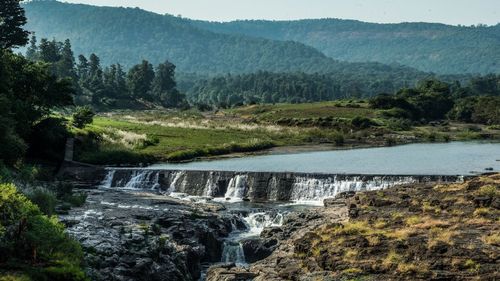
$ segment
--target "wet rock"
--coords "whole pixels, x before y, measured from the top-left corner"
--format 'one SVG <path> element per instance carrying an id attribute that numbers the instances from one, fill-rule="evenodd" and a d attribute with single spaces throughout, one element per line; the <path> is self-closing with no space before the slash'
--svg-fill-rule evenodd
<path id="1" fill-rule="evenodd" d="M 276 249 L 278 242 L 276 239 L 250 239 L 242 241 L 242 245 L 245 256 L 246 262 L 251 263 L 267 258 Z"/>
<path id="2" fill-rule="evenodd" d="M 282 235 L 284 231 L 281 227 L 267 227 L 269 228 L 265 228 L 261 233 L 260 237 L 263 238 L 272 238 L 281 237 L 281 233 Z"/>
<path id="3" fill-rule="evenodd" d="M 68 233 L 81 242 L 84 248 L 86 265 L 90 266 L 87 271 L 91 280 L 99 281 L 110 280 L 169 280 L 173 281 L 198 280 L 201 273 L 201 263 L 220 261 L 222 241 L 231 230 L 231 221 L 235 215 L 221 214 L 201 209 L 191 203 L 178 202 L 149 194 L 142 196 L 141 194 L 121 192 L 109 190 L 109 192 L 90 194 L 86 208 L 72 210 L 69 216 L 63 217 L 63 221 L 75 220 L 67 229 Z M 103 200 L 108 203 L 102 205 Z M 131 206 L 125 208 L 117 206 Z"/>
<path id="4" fill-rule="evenodd" d="M 212 266 L 208 271 L 206 277 L 206 281 L 250 281 L 254 279 L 257 275 L 257 274 L 248 271 L 247 269 L 234 267 L 229 269 L 227 266 L 220 267 L 222 266 Z"/>
<path id="5" fill-rule="evenodd" d="M 324 207 L 328 208 L 333 207 L 345 206 L 346 203 L 344 198 L 327 198 L 323 200 L 323 203 Z"/>
<path id="6" fill-rule="evenodd" d="M 335 199 L 347 199 L 352 197 L 356 195 L 356 192 L 354 191 L 345 191 L 347 192 L 342 192 L 336 195 Z"/>

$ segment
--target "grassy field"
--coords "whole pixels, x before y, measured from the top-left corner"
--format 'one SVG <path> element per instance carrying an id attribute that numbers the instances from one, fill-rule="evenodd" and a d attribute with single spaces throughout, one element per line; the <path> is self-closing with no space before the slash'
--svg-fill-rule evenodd
<path id="1" fill-rule="evenodd" d="M 350 119 L 359 116 L 371 118 L 377 117 L 377 110 L 368 108 L 368 104 L 364 101 L 349 102 L 345 101 L 336 101 L 334 102 L 306 103 L 307 104 L 288 104 L 266 105 L 256 105 L 227 110 L 225 112 L 226 114 L 234 116 L 239 116 L 243 118 L 255 118 L 259 120 L 271 122 L 276 121 L 282 118 L 324 118 L 328 117 L 335 118 L 346 118 Z"/>
<path id="2" fill-rule="evenodd" d="M 180 161 L 238 153 L 244 153 L 264 150 L 272 147 L 310 145 L 324 145 L 333 149 L 337 147 L 376 146 L 423 141 L 442 141 L 472 139 L 499 138 L 500 130 L 484 126 L 446 123 L 429 126 L 415 127 L 396 120 L 384 119 L 382 111 L 369 108 L 366 102 L 338 101 L 307 104 L 256 105 L 206 113 L 193 110 L 185 111 L 124 111 L 101 114 L 95 118 L 93 124 L 82 130 L 73 131 L 77 137 L 76 160 L 96 164 L 127 164 L 134 165 L 159 161 Z"/>

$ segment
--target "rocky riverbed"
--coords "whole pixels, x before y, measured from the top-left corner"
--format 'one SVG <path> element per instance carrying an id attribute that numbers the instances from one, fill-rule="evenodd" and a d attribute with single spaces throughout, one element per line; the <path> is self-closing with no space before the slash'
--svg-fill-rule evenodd
<path id="1" fill-rule="evenodd" d="M 214 266 L 208 271 L 207 280 L 214 281 L 254 280 L 258 281 L 283 280 L 486 280 L 499 280 L 500 256 L 500 225 L 498 219 L 500 215 L 500 175 L 496 174 L 472 179 L 464 183 L 435 185 L 425 184 L 401 186 L 385 190 L 359 193 L 343 193 L 339 198 L 325 201 L 326 208 L 320 211 L 307 212 L 289 217 L 281 229 L 267 229 L 261 236 L 279 238 L 280 246 L 272 255 L 245 268 L 232 265 Z"/>
<path id="2" fill-rule="evenodd" d="M 224 209 L 223 204 L 213 203 L 199 204 L 146 192 L 127 192 L 108 189 L 90 190 L 87 204 L 83 208 L 72 210 L 69 214 L 62 217 L 62 221 L 68 226 L 68 232 L 80 241 L 85 251 L 88 272 L 92 280 L 198 280 L 203 269 L 203 264 L 219 262 L 222 252 L 223 241 L 231 232 L 239 217 L 232 214 L 220 211 Z"/>
<path id="3" fill-rule="evenodd" d="M 282 204 L 277 202 L 251 203 L 244 200 L 239 203 L 217 199 L 189 196 L 173 198 L 179 194 L 164 195 L 151 184 L 150 188 L 135 189 L 103 188 L 88 190 L 88 203 L 83 207 L 61 217 L 70 234 L 79 240 L 84 247 L 88 272 L 92 280 L 254 280 L 258 281 L 295 280 L 498 280 L 499 256 L 500 174 L 468 179 L 463 183 L 408 183 L 382 190 L 358 192 L 350 191 L 339 193 L 335 198 L 325 199 L 324 207 L 290 208 L 285 210 Z"/>

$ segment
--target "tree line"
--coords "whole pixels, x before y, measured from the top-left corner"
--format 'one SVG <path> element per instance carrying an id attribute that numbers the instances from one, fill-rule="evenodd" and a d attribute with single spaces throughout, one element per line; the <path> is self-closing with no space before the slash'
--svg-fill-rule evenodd
<path id="1" fill-rule="evenodd" d="M 243 105 L 267 103 L 298 103 L 328 101 L 339 99 L 368 98 L 375 96 L 369 93 L 388 93 L 382 96 L 390 97 L 394 94 L 399 98 L 405 93 L 412 96 L 409 92 L 412 88 L 409 82 L 405 87 L 396 88 L 389 80 L 379 80 L 371 82 L 368 90 L 355 80 L 331 74 L 281 73 L 274 73 L 262 71 L 253 74 L 235 75 L 228 75 L 202 79 L 188 86 L 187 95 L 190 102 L 201 108 L 225 108 Z M 480 76 L 472 78 L 462 86 L 459 81 L 447 82 L 430 77 L 417 85 L 416 89 L 422 88 L 426 81 L 440 81 L 442 89 L 447 89 L 443 93 L 448 98 L 455 100 L 459 97 L 470 96 L 483 96 L 487 95 L 498 96 L 500 92 L 500 75 L 493 75 Z M 442 96 L 435 96 L 436 100 Z"/>
<path id="2" fill-rule="evenodd" d="M 385 117 L 408 120 L 421 123 L 425 123 L 436 120 L 447 119 L 454 120 L 462 122 L 495 125 L 500 124 L 500 75 L 489 75 L 482 77 L 478 77 L 470 81 L 467 86 L 462 86 L 458 83 L 448 83 L 437 80 L 426 80 L 419 83 L 416 87 L 410 88 L 404 88 L 393 94 L 380 94 L 370 100 L 370 104 L 373 108 L 382 109 Z"/>
<path id="3" fill-rule="evenodd" d="M 100 58 L 94 53 L 89 56 L 79 55 L 76 62 L 69 38 L 63 42 L 42 38 L 38 45 L 36 36 L 32 36 L 25 57 L 32 61 L 47 63 L 51 73 L 58 77 L 64 77 L 72 80 L 75 91 L 75 103 L 79 105 L 86 105 L 90 104 L 98 108 L 135 108 L 150 107 L 155 105 L 169 108 L 182 107 L 187 105 L 184 95 L 178 91 L 175 79 L 175 65 L 168 61 L 161 63 L 155 67 L 145 59 L 139 64 L 132 66 L 127 72 L 120 63 L 102 67 Z"/>

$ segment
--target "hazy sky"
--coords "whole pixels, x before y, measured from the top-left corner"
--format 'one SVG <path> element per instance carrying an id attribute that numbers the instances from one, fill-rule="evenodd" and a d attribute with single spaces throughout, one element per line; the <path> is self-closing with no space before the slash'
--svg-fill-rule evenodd
<path id="1" fill-rule="evenodd" d="M 413 22 L 418 21 L 468 25 L 481 23 L 492 25 L 500 23 L 500 0 L 65 0 L 74 3 L 83 3 L 106 6 L 118 6 L 137 7 L 163 14 L 167 13 L 195 19 L 219 21 L 226 21 L 238 19 L 277 19 L 332 18 L 354 19 L 372 22 Z"/>

